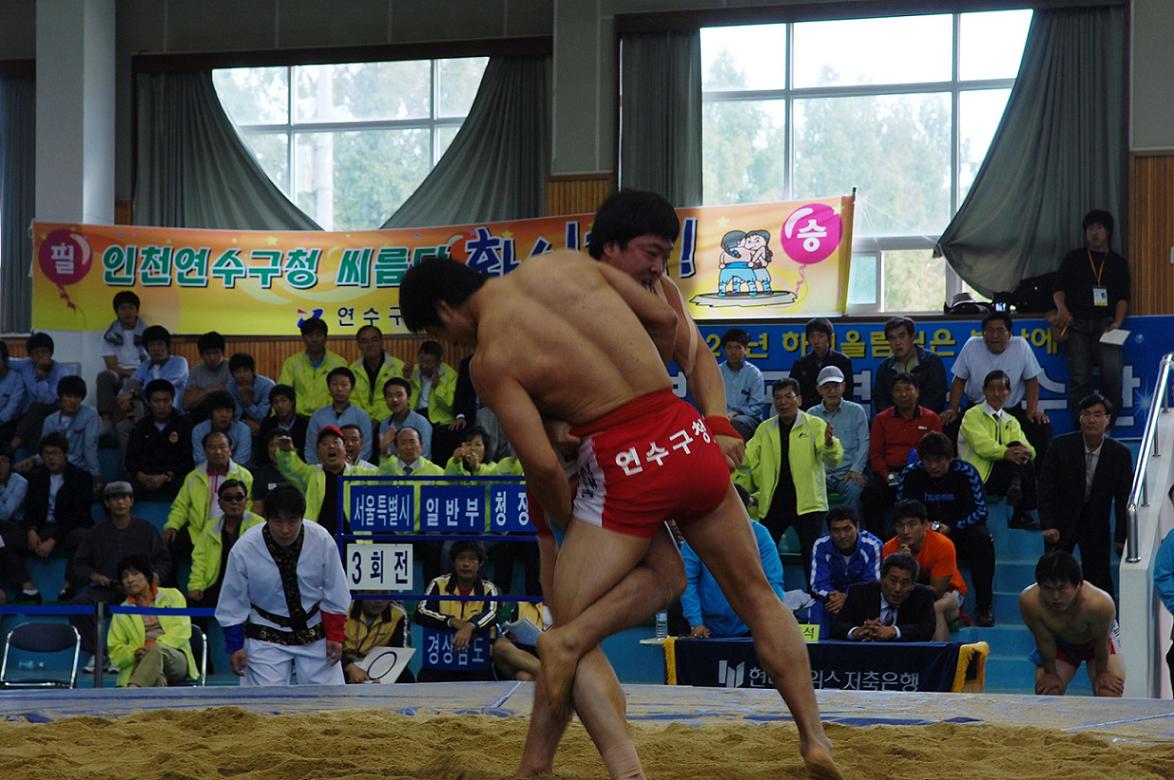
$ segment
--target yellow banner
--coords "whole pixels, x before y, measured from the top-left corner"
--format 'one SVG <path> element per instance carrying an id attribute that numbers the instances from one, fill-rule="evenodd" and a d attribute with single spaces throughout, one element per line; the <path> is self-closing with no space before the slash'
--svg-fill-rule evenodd
<path id="1" fill-rule="evenodd" d="M 430 257 L 452 257 L 493 276 L 508 273 L 527 257 L 562 247 L 585 248 L 593 214 L 584 214 L 469 226 L 348 232 L 212 230 L 34 223 L 33 325 L 36 329 L 101 330 L 113 319 L 112 295 L 130 288 L 141 298 L 143 319 L 181 334 L 216 330 L 226 335 L 289 335 L 303 317 L 321 316 L 335 333 L 353 332 L 369 322 L 387 333 L 406 333 L 399 315 L 399 283 L 407 267 Z M 670 268 L 698 320 L 763 319 L 844 311 L 850 262 L 852 198 L 834 198 L 797 202 L 678 210 L 683 225 Z"/>

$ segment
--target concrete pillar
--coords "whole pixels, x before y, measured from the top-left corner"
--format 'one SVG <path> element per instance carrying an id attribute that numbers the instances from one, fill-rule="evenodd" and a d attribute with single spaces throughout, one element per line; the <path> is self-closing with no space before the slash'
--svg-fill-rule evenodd
<path id="1" fill-rule="evenodd" d="M 115 97 L 115 0 L 38 0 L 36 10 L 36 220 L 112 224 L 114 216 Z M 93 402 L 95 377 L 103 365 L 96 348 L 98 336 L 92 332 L 57 332 L 52 333 L 56 346 L 55 357 L 62 362 L 77 362 L 90 390 L 88 400 Z M 104 330 L 108 322 L 93 323 L 93 328 Z"/>

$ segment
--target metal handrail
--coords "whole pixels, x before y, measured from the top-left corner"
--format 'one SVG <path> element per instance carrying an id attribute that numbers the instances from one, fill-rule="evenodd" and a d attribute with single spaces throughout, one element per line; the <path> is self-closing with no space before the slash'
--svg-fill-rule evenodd
<path id="1" fill-rule="evenodd" d="M 1167 353 L 1161 360 L 1159 373 L 1139 452 L 1139 457 L 1128 501 L 1129 533 L 1127 540 L 1126 559 L 1130 564 L 1140 562 L 1139 547 L 1139 525 L 1138 506 L 1149 506 L 1146 479 L 1150 458 L 1160 456 L 1157 434 L 1159 415 L 1168 412 L 1167 398 L 1169 381 L 1174 362 L 1174 353 Z"/>

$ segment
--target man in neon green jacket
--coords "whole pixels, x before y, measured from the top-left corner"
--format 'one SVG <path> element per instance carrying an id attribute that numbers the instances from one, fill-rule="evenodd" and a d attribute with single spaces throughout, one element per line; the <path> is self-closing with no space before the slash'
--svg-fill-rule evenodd
<path id="1" fill-rule="evenodd" d="M 496 461 L 485 461 L 487 438 L 484 429 L 474 426 L 463 431 L 462 443 L 455 451 L 445 467 L 444 473 L 451 475 L 476 476 L 522 476 L 523 472 L 517 458 L 512 456 Z"/>
<path id="2" fill-rule="evenodd" d="M 219 503 L 223 513 L 216 521 L 208 524 L 203 533 L 193 539 L 194 547 L 191 571 L 188 582 L 188 596 L 193 606 L 215 606 L 223 574 L 222 563 L 227 554 L 225 547 L 230 548 L 248 528 L 265 523 L 265 518 L 248 510 L 248 488 L 242 480 L 230 479 L 221 483 L 218 492 Z"/>
<path id="3" fill-rule="evenodd" d="M 185 616 L 114 614 L 111 620 L 107 641 L 109 660 L 120 669 L 116 685 L 130 687 L 166 687 L 169 683 L 197 677 L 199 673 L 190 647 L 191 619 Z M 158 588 L 149 558 L 141 553 L 125 556 L 118 564 L 122 586 L 128 596 L 124 606 L 168 608 L 184 608 L 187 604 L 182 594 L 174 588 Z"/>
<path id="4" fill-rule="evenodd" d="M 384 397 L 384 387 L 387 381 L 394 377 L 404 377 L 405 362 L 385 352 L 383 348 L 383 334 L 378 327 L 368 324 L 360 328 L 357 333 L 357 339 L 361 355 L 360 359 L 351 364 L 350 368 L 354 375 L 354 387 L 350 400 L 373 419 L 380 422 L 392 414 Z"/>
<path id="5" fill-rule="evenodd" d="M 776 415 L 761 423 L 748 443 L 744 460 L 733 480 L 751 494 L 751 514 L 768 528 L 776 542 L 789 526 L 794 525 L 798 534 L 806 578 L 809 583 L 812 549 L 822 530 L 823 517 L 828 508 L 825 469 L 837 467 L 843 456 L 843 445 L 834 437 L 832 425 L 802 411 L 800 389 L 797 380 L 787 378 L 775 382 L 771 390 Z M 781 435 L 782 429 L 787 431 L 786 440 Z M 781 468 L 785 461 L 789 468 Z"/>
<path id="6" fill-rule="evenodd" d="M 295 391 L 297 413 L 309 417 L 317 410 L 330 404 L 331 400 L 326 376 L 335 368 L 347 366 L 345 358 L 326 347 L 328 330 L 325 321 L 315 317 L 303 321 L 300 327 L 305 350 L 289 357 L 283 363 L 278 384 L 292 386 Z"/>
<path id="7" fill-rule="evenodd" d="M 194 550 L 194 542 L 221 513 L 216 495 L 221 483 L 229 479 L 242 480 L 251 494 L 253 477 L 250 471 L 231 459 L 231 445 L 226 434 L 219 432 L 209 432 L 203 440 L 207 460 L 187 474 L 175 499 L 164 527 L 163 536 L 169 547 L 173 563 L 172 571 L 177 570 L 181 561 L 189 558 Z M 179 533 L 186 528 L 187 533 Z"/>
<path id="8" fill-rule="evenodd" d="M 1037 508 L 1037 489 L 1033 463 L 1035 449 L 1023 431 L 1019 421 L 1003 408 L 1010 393 L 1010 378 L 1005 372 L 995 369 L 985 376 L 983 385 L 984 403 L 972 405 L 963 416 L 958 441 L 959 457 L 974 466 L 982 479 L 988 495 L 1004 496 L 1013 509 L 1008 527 L 1038 532 L 1042 526 L 1028 513 Z"/>
<path id="9" fill-rule="evenodd" d="M 345 529 L 345 518 L 338 518 L 338 476 L 373 475 L 378 473 L 377 469 L 364 466 L 352 466 L 347 462 L 343 433 L 337 426 L 327 425 L 320 429 L 316 444 L 320 464 L 307 465 L 294 453 L 292 437 L 284 436 L 277 437 L 277 465 L 279 472 L 305 495 L 307 508 L 304 519 L 315 521 L 334 534 L 341 528 Z"/>

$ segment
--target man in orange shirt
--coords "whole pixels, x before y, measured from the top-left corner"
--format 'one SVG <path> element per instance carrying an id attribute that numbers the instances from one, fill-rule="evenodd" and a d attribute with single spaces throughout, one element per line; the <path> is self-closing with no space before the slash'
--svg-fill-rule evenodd
<path id="1" fill-rule="evenodd" d="M 919 582 L 929 585 L 936 593 L 934 608 L 936 619 L 933 641 L 949 641 L 949 623 L 958 617 L 967 589 L 958 568 L 954 543 L 945 535 L 935 530 L 939 523 L 930 523 L 925 505 L 915 499 L 897 502 L 893 511 L 895 536 L 886 542 L 882 552 L 885 558 L 896 552 L 905 552 L 915 556 L 920 567 Z"/>

